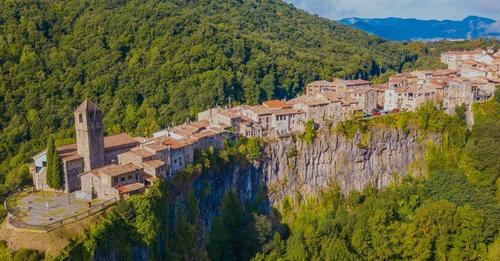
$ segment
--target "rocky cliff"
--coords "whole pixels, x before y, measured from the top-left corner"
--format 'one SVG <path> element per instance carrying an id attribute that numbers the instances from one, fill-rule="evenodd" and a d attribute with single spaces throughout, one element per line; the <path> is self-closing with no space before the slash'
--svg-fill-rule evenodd
<path id="1" fill-rule="evenodd" d="M 372 128 L 368 134 L 357 134 L 351 139 L 331 132 L 319 133 L 314 141 L 310 144 L 295 136 L 269 140 L 265 140 L 262 144 L 262 158 L 251 165 L 228 168 L 220 175 L 204 180 L 197 180 L 194 185 L 196 193 L 200 199 L 200 212 L 203 223 L 208 225 L 211 217 L 218 212 L 221 199 L 225 192 L 230 189 L 235 189 L 245 202 L 254 199 L 259 191 L 263 191 L 267 200 L 264 208 L 279 204 L 285 196 L 292 197 L 300 196 L 304 198 L 314 195 L 321 190 L 337 184 L 345 194 L 354 189 L 361 190 L 370 185 L 379 188 L 386 186 L 395 178 L 405 175 L 410 172 L 416 175 L 421 175 L 423 167 L 423 159 L 425 152 L 426 141 L 439 142 L 439 138 L 431 135 L 424 140 L 414 128 L 407 133 L 400 130 L 389 128 Z M 368 142 L 362 142 L 363 135 L 369 135 L 364 137 Z M 207 186 L 211 187 L 207 194 Z"/>
<path id="2" fill-rule="evenodd" d="M 273 202 L 287 195 L 293 195 L 299 192 L 303 196 L 311 195 L 336 182 L 344 193 L 348 193 L 352 189 L 361 190 L 370 185 L 380 188 L 388 185 L 392 179 L 399 175 L 405 175 L 410 168 L 414 171 L 419 171 L 426 143 L 419 138 L 417 130 L 413 130 L 406 134 L 401 130 L 385 128 L 379 128 L 369 131 L 368 144 L 362 145 L 362 134 L 357 134 L 351 139 L 336 134 L 328 133 L 320 134 L 310 145 L 300 139 L 291 137 L 267 143 L 264 149 L 264 158 L 262 164 L 264 182 L 269 189 L 270 197 Z M 435 137 L 429 138 L 436 141 Z"/>

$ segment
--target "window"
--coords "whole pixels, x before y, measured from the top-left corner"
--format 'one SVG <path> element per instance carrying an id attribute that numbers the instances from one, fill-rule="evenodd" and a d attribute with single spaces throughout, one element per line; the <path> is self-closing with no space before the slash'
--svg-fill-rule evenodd
<path id="1" fill-rule="evenodd" d="M 78 115 L 79 121 L 79 123 L 83 123 L 83 115 L 81 113 Z"/>
<path id="2" fill-rule="evenodd" d="M 123 182 L 125 181 L 125 177 L 120 177 L 120 181 Z"/>
<path id="3" fill-rule="evenodd" d="M 47 163 L 46 161 L 42 161 L 42 167 L 46 167 Z"/>

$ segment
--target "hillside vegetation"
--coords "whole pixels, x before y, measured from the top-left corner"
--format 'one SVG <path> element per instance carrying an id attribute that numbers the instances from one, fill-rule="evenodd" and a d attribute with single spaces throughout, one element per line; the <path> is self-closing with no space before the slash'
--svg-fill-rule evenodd
<path id="1" fill-rule="evenodd" d="M 146 136 L 161 128 L 181 123 L 203 109 L 232 102 L 254 104 L 267 99 L 293 97 L 302 91 L 305 84 L 315 79 L 348 78 L 373 78 L 381 74 L 375 81 L 383 81 L 389 74 L 405 69 L 443 67 L 438 58 L 439 51 L 455 44 L 428 45 L 420 43 L 404 44 L 391 43 L 326 19 L 311 15 L 279 0 L 216 1 L 150 0 L 77 1 L 8 0 L 0 2 L 0 195 L 21 184 L 29 183 L 28 167 L 24 165 L 33 155 L 46 147 L 49 136 L 55 137 L 56 145 L 73 141 L 72 111 L 84 98 L 89 97 L 104 110 L 106 133 L 113 134 L 124 131 L 134 135 Z M 459 47 L 484 47 L 489 43 L 483 40 L 456 44 Z"/>
<path id="2" fill-rule="evenodd" d="M 37 152 L 46 147 L 49 136 L 53 135 L 57 143 L 69 143 L 74 136 L 72 129 L 72 111 L 84 98 L 89 97 L 100 106 L 105 115 L 106 134 L 113 134 L 123 131 L 142 136 L 167 126 L 181 123 L 206 108 L 231 102 L 244 102 L 254 104 L 265 99 L 291 97 L 302 91 L 306 83 L 319 78 L 328 79 L 333 77 L 366 78 L 387 70 L 398 71 L 407 63 L 415 60 L 417 55 L 401 45 L 388 42 L 325 19 L 310 15 L 280 1 L 270 0 L 227 1 L 147 0 L 79 1 L 7 0 L 0 2 L 0 163 L 0 194 L 29 179 L 27 168 L 21 165 Z"/>

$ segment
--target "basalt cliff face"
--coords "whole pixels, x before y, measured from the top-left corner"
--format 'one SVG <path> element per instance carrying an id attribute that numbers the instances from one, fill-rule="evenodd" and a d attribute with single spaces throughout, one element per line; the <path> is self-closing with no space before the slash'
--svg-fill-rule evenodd
<path id="1" fill-rule="evenodd" d="M 378 128 L 370 131 L 367 145 L 362 145 L 362 134 L 357 134 L 351 140 L 341 135 L 327 133 L 321 134 L 310 144 L 300 139 L 287 138 L 266 144 L 264 151 L 264 158 L 262 162 L 263 180 L 269 189 L 270 199 L 274 202 L 278 201 L 284 196 L 299 193 L 304 196 L 312 195 L 336 182 L 343 192 L 347 193 L 352 190 L 361 190 L 371 184 L 378 189 L 388 185 L 394 177 L 406 175 L 408 171 L 419 172 L 421 165 L 426 143 L 419 138 L 417 130 L 413 130 L 406 134 L 401 130 L 385 128 Z M 437 142 L 437 137 L 429 137 L 433 142 Z"/>
<path id="2" fill-rule="evenodd" d="M 218 212 L 222 196 L 230 189 L 234 189 L 243 201 L 248 201 L 254 199 L 259 191 L 263 191 L 267 200 L 264 207 L 269 210 L 271 206 L 278 205 L 284 197 L 309 197 L 330 186 L 338 185 L 344 194 L 354 189 L 361 190 L 370 185 L 379 188 L 385 187 L 395 178 L 403 176 L 410 172 L 414 175 L 421 175 L 423 167 L 423 161 L 427 140 L 439 144 L 439 137 L 431 135 L 424 139 L 415 128 L 406 133 L 401 130 L 386 128 L 375 128 L 369 131 L 367 142 L 362 145 L 362 134 L 358 133 L 352 139 L 333 133 L 319 133 L 314 141 L 310 144 L 295 136 L 263 141 L 262 158 L 248 166 L 235 166 L 226 170 L 221 174 L 204 181 L 195 181 L 195 194 L 204 196 L 199 196 L 200 212 L 203 223 L 208 225 L 211 217 Z M 210 186 L 210 192 L 206 194 L 206 186 Z"/>

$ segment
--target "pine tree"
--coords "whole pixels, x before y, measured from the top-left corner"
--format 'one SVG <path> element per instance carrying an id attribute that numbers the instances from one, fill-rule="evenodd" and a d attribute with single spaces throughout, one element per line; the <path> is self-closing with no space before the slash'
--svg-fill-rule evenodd
<path id="1" fill-rule="evenodd" d="M 56 149 L 55 148 L 55 144 L 53 139 L 50 139 L 48 144 L 47 157 L 46 180 L 48 186 L 52 188 L 57 190 L 61 189 L 63 180 L 63 173 L 60 159 Z"/>

